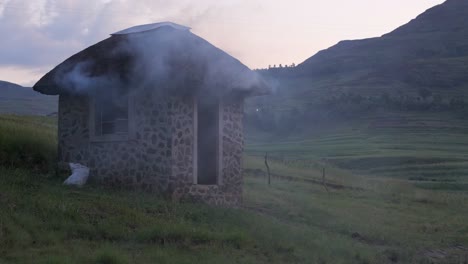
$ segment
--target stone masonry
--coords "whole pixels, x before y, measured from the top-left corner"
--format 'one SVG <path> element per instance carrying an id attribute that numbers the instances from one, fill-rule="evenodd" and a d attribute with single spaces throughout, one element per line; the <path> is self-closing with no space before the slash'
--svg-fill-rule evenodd
<path id="1" fill-rule="evenodd" d="M 242 100 L 222 100 L 221 122 L 222 166 L 218 185 L 194 185 L 194 144 L 195 138 L 194 127 L 195 101 L 193 97 L 162 96 L 150 89 L 141 91 L 133 96 L 131 122 L 134 126 L 134 135 L 126 141 L 94 141 L 90 135 L 90 98 L 84 97 L 60 95 L 59 104 L 59 160 L 62 164 L 71 162 L 80 163 L 90 168 L 90 180 L 108 186 L 146 191 L 168 196 L 174 200 L 199 202 L 227 206 L 239 206 L 242 201 L 242 172 L 243 128 L 242 124 L 243 110 Z"/>

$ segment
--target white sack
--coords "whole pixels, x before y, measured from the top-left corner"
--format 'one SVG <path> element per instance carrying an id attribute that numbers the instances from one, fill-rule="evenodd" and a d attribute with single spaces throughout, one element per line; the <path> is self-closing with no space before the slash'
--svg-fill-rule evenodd
<path id="1" fill-rule="evenodd" d="M 86 184 L 89 174 L 89 168 L 83 165 L 76 163 L 69 163 L 70 168 L 73 174 L 66 179 L 63 184 L 66 185 L 74 185 L 82 187 L 85 183 Z"/>

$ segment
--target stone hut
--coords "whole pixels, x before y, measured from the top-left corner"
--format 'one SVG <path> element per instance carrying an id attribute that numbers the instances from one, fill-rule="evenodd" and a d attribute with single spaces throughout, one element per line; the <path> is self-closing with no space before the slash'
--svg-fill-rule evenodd
<path id="1" fill-rule="evenodd" d="M 231 56 L 190 32 L 189 28 L 168 22 L 133 27 L 113 34 L 108 38 L 72 56 L 43 76 L 34 86 L 34 90 L 49 95 L 59 95 L 58 128 L 59 164 L 80 163 L 90 168 L 90 180 L 110 186 L 142 190 L 166 195 L 175 200 L 196 201 L 219 205 L 236 206 L 242 202 L 243 104 L 244 98 L 268 93 L 268 85 L 255 73 Z"/>

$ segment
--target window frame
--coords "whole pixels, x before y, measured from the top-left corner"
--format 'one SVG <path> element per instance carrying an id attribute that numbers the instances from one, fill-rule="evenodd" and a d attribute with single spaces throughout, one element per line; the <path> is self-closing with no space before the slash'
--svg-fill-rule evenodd
<path id="1" fill-rule="evenodd" d="M 125 141 L 129 141 L 135 139 L 135 127 L 134 120 L 135 112 L 134 95 L 128 95 L 128 133 L 114 134 L 96 135 L 96 101 L 93 95 L 89 97 L 89 122 L 90 142 L 108 142 Z"/>

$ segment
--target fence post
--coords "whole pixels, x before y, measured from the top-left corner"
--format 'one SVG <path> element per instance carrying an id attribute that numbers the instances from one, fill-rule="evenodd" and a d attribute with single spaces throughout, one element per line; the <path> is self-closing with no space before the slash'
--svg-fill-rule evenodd
<path id="1" fill-rule="evenodd" d="M 265 165 L 267 169 L 268 179 L 268 185 L 271 185 L 271 180 L 270 169 L 268 163 L 268 154 L 266 151 L 265 156 Z"/>
<path id="2" fill-rule="evenodd" d="M 326 184 L 325 179 L 325 167 L 323 167 L 322 172 L 322 183 L 328 194 L 329 191 Z"/>

